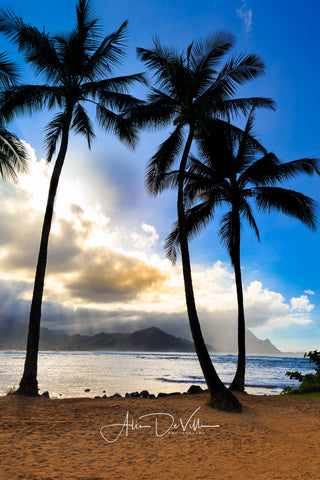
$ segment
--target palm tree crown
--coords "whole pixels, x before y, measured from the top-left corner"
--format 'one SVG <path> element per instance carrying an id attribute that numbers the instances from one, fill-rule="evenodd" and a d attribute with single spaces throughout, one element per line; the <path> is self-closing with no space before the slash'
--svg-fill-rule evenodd
<path id="1" fill-rule="evenodd" d="M 27 172 L 28 155 L 24 145 L 14 134 L 7 130 L 4 119 L 0 117 L 0 174 L 3 179 L 9 179 L 13 181 L 17 181 L 17 174 Z M 18 79 L 16 66 L 10 61 L 8 59 L 4 53 L 0 53 L 0 86 L 2 90 L 14 84 Z"/>
<path id="2" fill-rule="evenodd" d="M 252 137 L 252 129 L 254 114 L 253 109 L 250 114 L 244 131 L 232 128 L 226 129 L 221 125 L 216 124 L 214 129 L 204 129 L 198 137 L 197 141 L 203 162 L 194 156 L 190 156 L 186 175 L 184 192 L 186 204 L 197 203 L 186 211 L 186 218 L 188 238 L 198 233 L 213 217 L 217 207 L 231 207 L 222 217 L 220 229 L 220 237 L 229 252 L 232 262 L 234 258 L 235 238 L 239 233 L 236 227 L 237 221 L 246 220 L 253 229 L 260 241 L 259 230 L 255 221 L 250 203 L 254 202 L 258 210 L 270 213 L 276 210 L 296 218 L 314 231 L 316 227 L 316 202 L 309 197 L 296 191 L 280 187 L 283 182 L 303 173 L 309 175 L 320 174 L 319 160 L 315 158 L 303 158 L 285 163 L 281 163 L 274 153 L 268 153 L 262 145 Z M 166 243 L 167 255 L 172 261 L 176 261 L 176 256 L 179 249 L 179 228 L 177 222 L 174 229 L 168 237 Z M 167 186 L 177 183 L 178 174 L 176 170 L 166 176 L 163 183 Z"/>
<path id="3" fill-rule="evenodd" d="M 89 148 L 94 135 L 92 123 L 83 105 L 86 101 L 96 106 L 96 118 L 101 127 L 116 134 L 120 139 L 132 144 L 136 137 L 135 129 L 118 113 L 136 105 L 139 102 L 126 91 L 133 82 L 144 81 L 141 74 L 109 78 L 113 68 L 119 63 L 124 54 L 127 21 L 123 23 L 120 28 L 111 34 L 101 38 L 97 19 L 93 17 L 90 4 L 87 0 L 79 0 L 77 7 L 77 24 L 70 34 L 63 36 L 51 36 L 47 33 L 24 23 L 23 19 L 7 9 L 0 11 L 0 30 L 13 41 L 24 54 L 26 62 L 31 64 L 37 74 L 46 81 L 41 85 L 24 85 L 12 86 L 2 93 L 2 115 L 7 119 L 25 113 L 32 113 L 37 110 L 58 108 L 60 111 L 46 127 L 47 161 L 51 160 L 56 148 L 57 142 L 62 133 L 64 123 L 67 121 L 75 132 L 85 135 Z"/>
<path id="4" fill-rule="evenodd" d="M 154 74 L 156 87 L 152 88 L 145 106 L 136 110 L 134 114 L 137 123 L 144 126 L 155 126 L 160 127 L 173 123 L 174 130 L 152 158 L 147 171 L 147 187 L 150 193 L 156 194 L 162 190 L 161 183 L 163 174 L 168 171 L 184 145 L 184 127 L 188 127 L 192 130 L 192 134 L 211 118 L 222 119 L 248 112 L 252 106 L 274 108 L 274 104 L 271 99 L 259 97 L 243 98 L 232 98 L 238 87 L 244 83 L 257 77 L 263 73 L 265 68 L 263 61 L 257 55 L 251 54 L 232 57 L 221 67 L 221 61 L 234 45 L 235 39 L 231 33 L 221 32 L 202 41 L 194 42 L 187 48 L 186 54 L 179 54 L 173 50 L 162 46 L 157 38 L 154 42 L 154 49 L 148 50 L 141 48 L 137 48 L 138 56 Z"/>

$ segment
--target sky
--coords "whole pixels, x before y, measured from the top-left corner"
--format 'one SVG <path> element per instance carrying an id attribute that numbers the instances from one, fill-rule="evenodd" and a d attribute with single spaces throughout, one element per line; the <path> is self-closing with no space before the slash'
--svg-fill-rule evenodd
<path id="1" fill-rule="evenodd" d="M 135 151 L 131 150 L 95 125 L 97 136 L 90 152 L 81 136 L 72 136 L 60 182 L 50 242 L 42 321 L 45 327 L 70 332 L 130 331 L 153 325 L 172 333 L 190 338 L 188 328 L 180 264 L 173 267 L 164 255 L 163 242 L 176 218 L 175 192 L 165 192 L 155 199 L 146 193 L 144 183 L 146 164 L 170 130 L 142 131 Z M 232 32 L 237 38 L 234 55 L 244 51 L 258 53 L 266 63 L 265 75 L 239 89 L 238 96 L 270 96 L 277 104 L 276 112 L 262 111 L 256 114 L 255 133 L 267 149 L 274 152 L 283 162 L 305 157 L 320 157 L 319 122 L 320 99 L 318 94 L 320 33 L 318 26 L 320 7 L 317 2 L 238 0 L 223 1 L 153 0 L 96 0 L 92 4 L 106 34 L 116 30 L 125 19 L 129 21 L 127 55 L 114 75 L 144 72 L 144 65 L 136 58 L 135 47 L 151 48 L 154 36 L 158 36 L 162 44 L 182 50 L 193 41 L 222 30 Z M 262 242 L 257 241 L 252 230 L 245 225 L 242 232 L 242 266 L 247 326 L 260 339 L 268 338 L 282 351 L 307 351 L 320 347 L 319 232 L 312 232 L 295 220 L 280 214 L 267 215 L 255 212 Z M 26 144 L 31 156 L 30 173 L 20 177 L 18 184 L 1 182 L 0 241 L 0 275 L 1 323 L 17 320 L 23 325 L 27 324 L 42 221 L 52 166 L 45 164 L 44 126 L 52 117 L 53 112 L 43 112 L 13 120 L 9 126 Z M 215 345 L 217 329 L 225 335 L 236 335 L 236 298 L 233 274 L 229 258 L 217 235 L 218 216 L 190 245 L 196 301 L 206 340 L 210 345 Z M 72 0 L 50 2 L 14 0 L 0 4 L 23 16 L 24 21 L 55 35 L 70 30 L 74 24 L 76 3 Z M 285 185 L 319 200 L 320 178 L 302 177 Z M 20 64 L 24 83 L 41 82 L 25 64 L 14 46 L 2 37 L 1 48 Z M 141 86 L 132 89 L 132 94 L 144 99 L 148 88 Z"/>

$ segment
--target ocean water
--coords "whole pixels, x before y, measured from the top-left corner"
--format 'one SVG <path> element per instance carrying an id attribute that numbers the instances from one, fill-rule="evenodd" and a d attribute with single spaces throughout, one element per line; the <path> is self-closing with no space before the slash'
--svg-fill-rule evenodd
<path id="1" fill-rule="evenodd" d="M 197 384 L 206 388 L 204 379 L 196 355 L 191 353 L 153 353 L 67 352 L 40 352 L 39 357 L 39 366 L 38 377 L 40 393 L 47 390 L 51 397 L 61 398 L 102 396 L 105 392 L 107 396 L 117 393 L 123 395 L 127 392 L 146 390 L 156 395 L 160 392 L 185 392 L 191 384 Z M 273 394 L 280 393 L 284 385 L 298 385 L 296 381 L 284 376 L 287 370 L 294 371 L 298 370 L 304 373 L 312 371 L 312 366 L 306 358 L 291 357 L 247 356 L 246 391 L 253 394 Z M 4 395 L 12 387 L 17 387 L 21 378 L 25 356 L 24 352 L 9 351 L 0 353 L 0 395 Z M 233 355 L 217 355 L 211 354 L 212 361 L 222 381 L 229 385 L 232 380 L 236 369 L 237 356 Z M 84 391 L 90 389 L 89 393 Z"/>

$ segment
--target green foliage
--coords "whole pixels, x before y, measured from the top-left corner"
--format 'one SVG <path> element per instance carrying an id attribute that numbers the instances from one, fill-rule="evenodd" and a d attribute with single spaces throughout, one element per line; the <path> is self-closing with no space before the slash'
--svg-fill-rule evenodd
<path id="1" fill-rule="evenodd" d="M 16 388 L 14 385 L 13 387 L 11 387 L 7 390 L 6 395 L 11 395 L 15 394 L 17 389 Z"/>
<path id="2" fill-rule="evenodd" d="M 285 375 L 292 379 L 297 379 L 300 383 L 298 388 L 289 387 L 289 386 L 283 388 L 282 394 L 295 394 L 315 392 L 320 392 L 320 352 L 314 350 L 304 354 L 304 358 L 309 357 L 310 363 L 313 363 L 317 366 L 313 367 L 314 373 L 308 373 L 304 375 L 297 371 L 293 372 L 287 371 Z"/>

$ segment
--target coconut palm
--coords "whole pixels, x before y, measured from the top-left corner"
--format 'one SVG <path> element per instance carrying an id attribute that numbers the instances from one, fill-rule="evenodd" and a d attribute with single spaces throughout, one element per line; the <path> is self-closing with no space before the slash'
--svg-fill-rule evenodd
<path id="1" fill-rule="evenodd" d="M 20 173 L 26 172 L 27 169 L 28 155 L 24 145 L 18 138 L 5 127 L 4 120 L 0 118 L 0 174 L 3 179 L 9 179 L 13 181 L 17 181 L 17 174 Z M 17 79 L 16 67 L 7 57 L 4 53 L 0 53 L 0 85 L 1 89 L 7 88 L 16 83 Z"/>
<path id="2" fill-rule="evenodd" d="M 112 70 L 120 61 L 124 54 L 126 31 L 126 21 L 122 24 L 118 30 L 103 38 L 100 33 L 100 27 L 87 0 L 79 0 L 76 8 L 77 18 L 75 27 L 69 34 L 62 36 L 51 36 L 47 33 L 24 23 L 23 19 L 7 9 L 0 12 L 0 30 L 14 42 L 24 54 L 26 62 L 30 63 L 40 77 L 44 77 L 45 83 L 40 85 L 27 85 L 12 87 L 6 90 L 2 96 L 2 114 L 8 119 L 24 113 L 32 113 L 43 108 L 55 109 L 55 115 L 46 128 L 47 161 L 51 161 L 57 147 L 59 147 L 52 174 L 42 231 L 30 315 L 25 366 L 18 393 L 34 396 L 38 395 L 37 366 L 42 300 L 47 259 L 48 242 L 51 226 L 55 198 L 61 172 L 67 152 L 70 130 L 86 137 L 89 148 L 94 137 L 93 126 L 84 106 L 85 101 L 95 107 L 97 122 L 104 130 L 116 134 L 120 140 L 132 145 L 136 137 L 136 133 L 131 123 L 121 114 L 126 108 L 137 105 L 138 101 L 126 92 L 131 83 L 143 80 L 141 74 L 118 77 L 111 77 Z"/>
<path id="3" fill-rule="evenodd" d="M 238 360 L 236 373 L 230 389 L 244 392 L 245 378 L 245 319 L 240 254 L 241 227 L 244 220 L 248 222 L 260 240 L 259 232 L 250 203 L 254 202 L 258 210 L 269 212 L 279 211 L 298 219 L 311 229 L 315 229 L 315 201 L 299 192 L 280 187 L 284 181 L 303 173 L 310 175 L 320 173 L 317 159 L 305 158 L 285 163 L 281 163 L 273 153 L 268 153 L 260 143 L 252 141 L 252 127 L 255 113 L 251 111 L 244 131 L 227 130 L 218 126 L 211 130 L 205 129 L 197 140 L 203 162 L 191 156 L 185 183 L 185 197 L 189 205 L 198 202 L 186 211 L 186 229 L 188 239 L 196 234 L 209 223 L 218 207 L 229 207 L 222 217 L 220 227 L 220 238 L 227 249 L 234 269 L 236 286 L 238 313 Z M 177 221 L 174 230 L 167 238 L 165 246 L 168 256 L 174 261 L 180 246 L 180 229 Z M 167 182 L 177 182 L 177 172 L 167 176 Z"/>
<path id="4" fill-rule="evenodd" d="M 189 321 L 195 347 L 203 373 L 211 395 L 211 404 L 220 408 L 241 411 L 241 405 L 220 380 L 213 366 L 203 338 L 197 313 L 193 290 L 190 260 L 186 230 L 183 195 L 183 188 L 186 164 L 194 138 L 201 127 L 210 119 L 214 118 L 227 126 L 223 119 L 241 112 L 246 113 L 253 105 L 273 108 L 273 101 L 265 98 L 232 98 L 238 86 L 262 74 L 264 70 L 264 64 L 258 56 L 251 54 L 232 57 L 219 68 L 223 56 L 229 52 L 234 43 L 234 37 L 230 34 L 221 32 L 202 41 L 194 42 L 188 47 L 185 54 L 180 54 L 172 49 L 161 46 L 158 38 L 154 42 L 154 48 L 150 50 L 137 48 L 138 56 L 154 74 L 156 85 L 151 91 L 146 105 L 134 111 L 136 122 L 141 126 L 160 127 L 173 124 L 174 130 L 161 145 L 149 163 L 147 170 L 146 183 L 149 193 L 156 195 L 166 187 L 165 178 L 175 161 L 179 158 L 179 171 L 176 186 L 178 190 L 177 207 L 180 232 L 179 239 L 181 252 L 186 301 Z"/>

